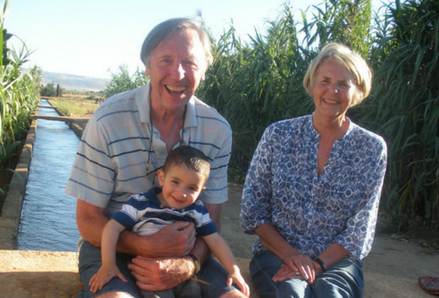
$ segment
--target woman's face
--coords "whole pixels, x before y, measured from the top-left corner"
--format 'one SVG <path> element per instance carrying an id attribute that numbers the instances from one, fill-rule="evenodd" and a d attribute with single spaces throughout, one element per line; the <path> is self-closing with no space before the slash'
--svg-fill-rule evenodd
<path id="1" fill-rule="evenodd" d="M 347 69 L 331 57 L 320 65 L 316 73 L 315 81 L 312 95 L 314 99 L 315 107 L 315 112 L 322 116 L 325 115 L 334 119 L 342 117 L 342 119 L 353 102 L 357 89 L 353 75 L 349 73 Z"/>

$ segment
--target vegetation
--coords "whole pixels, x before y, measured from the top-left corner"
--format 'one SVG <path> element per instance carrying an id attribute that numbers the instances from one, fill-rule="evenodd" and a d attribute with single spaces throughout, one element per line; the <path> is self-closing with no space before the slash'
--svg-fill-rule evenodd
<path id="1" fill-rule="evenodd" d="M 22 141 L 25 137 L 31 121 L 31 114 L 37 107 L 39 100 L 39 83 L 41 80 L 41 69 L 34 67 L 25 72 L 20 68 L 27 60 L 30 54 L 24 42 L 22 48 L 18 50 L 8 48 L 7 43 L 9 39 L 13 37 L 3 26 L 9 7 L 6 0 L 3 9 L 0 9 L 0 27 L 2 31 L 0 35 L 0 68 L 0 95 L 1 99 L 0 104 L 0 181 L 10 179 L 13 166 L 22 148 Z M 3 182 L 0 191 L 0 209 L 3 202 L 6 187 Z"/>
<path id="2" fill-rule="evenodd" d="M 197 91 L 197 96 L 216 108 L 231 124 L 234 134 L 232 155 L 229 167 L 229 179 L 235 182 L 243 182 L 251 157 L 264 130 L 269 124 L 279 120 L 312 113 L 314 107 L 312 100 L 302 87 L 302 80 L 311 60 L 327 42 L 336 41 L 347 45 L 359 53 L 369 62 L 374 74 L 372 94 L 360 105 L 348 110 L 349 117 L 362 126 L 383 136 L 387 140 L 389 161 L 382 199 L 382 208 L 392 215 L 398 224 L 398 230 L 423 226 L 435 230 L 439 230 L 439 50 L 439 2 L 435 0 L 397 0 L 380 8 L 381 15 L 377 13 L 372 14 L 370 0 L 326 0 L 322 6 L 309 7 L 313 14 L 309 20 L 303 12 L 300 22 L 294 20 L 291 7 L 285 4 L 283 13 L 274 21 L 270 21 L 265 35 L 257 31 L 248 44 L 236 38 L 233 26 L 217 40 L 213 42 L 214 63 L 206 72 L 206 79 Z M 121 67 L 122 74 L 114 76 L 111 90 L 124 91 L 122 81 L 128 82 L 129 74 Z"/>
<path id="3" fill-rule="evenodd" d="M 385 137 L 389 148 L 389 158 L 384 193 L 386 207 L 397 214 L 400 229 L 406 223 L 422 224 L 435 230 L 439 230 L 439 63 L 439 2 L 435 0 L 411 0 L 404 3 L 396 2 L 394 7 L 389 7 L 389 12 L 378 28 L 371 53 L 371 58 L 375 70 L 372 95 L 367 104 L 360 109 L 361 122 Z"/>
<path id="4" fill-rule="evenodd" d="M 65 94 L 61 97 L 50 98 L 49 100 L 51 104 L 59 109 L 64 115 L 74 117 L 86 117 L 91 115 L 96 109 L 99 106 L 96 100 L 98 98 L 93 95 L 87 95 L 81 94 L 83 95 L 73 94 Z"/>
<path id="5" fill-rule="evenodd" d="M 313 102 L 302 86 L 302 81 L 311 60 L 324 45 L 330 41 L 337 41 L 347 45 L 366 56 L 371 40 L 370 32 L 371 12 L 369 0 L 333 0 L 326 3 L 324 9 L 314 7 L 316 12 L 310 22 L 303 13 L 301 24 L 294 20 L 291 8 L 285 4 L 283 13 L 278 20 L 270 22 L 265 38 L 259 32 L 255 37 L 251 37 L 251 44 L 244 44 L 236 39 L 233 27 L 214 44 L 214 64 L 208 70 L 204 84 L 199 89 L 197 94 L 208 103 L 217 108 L 230 123 L 234 133 L 233 150 L 230 165 L 230 178 L 237 182 L 243 182 L 250 160 L 264 130 L 268 125 L 278 120 L 295 117 L 311 113 L 314 107 Z"/>
<path id="6" fill-rule="evenodd" d="M 242 182 L 255 148 L 265 127 L 272 122 L 311 113 L 313 109 L 313 103 L 302 87 L 302 80 L 310 61 L 327 42 L 335 41 L 348 45 L 366 58 L 374 71 L 373 93 L 362 105 L 349 110 L 349 115 L 355 122 L 385 137 L 389 147 L 389 162 L 381 205 L 397 220 L 399 230 L 421 225 L 435 230 L 439 229 L 439 106 L 438 100 L 439 84 L 439 24 L 439 3 L 435 0 L 411 0 L 403 3 L 399 1 L 384 7 L 385 15 L 371 18 L 370 1 L 330 0 L 325 3 L 324 8 L 312 7 L 316 10 L 311 21 L 303 14 L 301 24 L 294 21 L 289 7 L 285 6 L 284 13 L 275 21 L 270 23 L 265 37 L 257 32 L 248 45 L 235 38 L 233 27 L 214 44 L 215 63 L 207 72 L 206 80 L 196 94 L 221 112 L 230 123 L 234 132 L 233 152 L 230 164 L 230 178 L 237 182 Z"/>
<path id="7" fill-rule="evenodd" d="M 106 99 L 113 95 L 122 92 L 129 90 L 134 89 L 143 85 L 147 82 L 147 79 L 144 72 L 141 72 L 138 68 L 132 76 L 129 73 L 128 67 L 125 64 L 119 67 L 120 73 L 115 73 L 117 74 L 112 73 L 112 78 L 104 91 L 104 95 Z"/>
<path id="8" fill-rule="evenodd" d="M 313 16 L 309 19 L 303 12 L 301 20 L 294 20 L 291 6 L 285 5 L 283 13 L 276 19 L 267 23 L 267 32 L 256 32 L 249 42 L 244 43 L 236 37 L 233 27 L 213 42 L 214 63 L 206 74 L 206 79 L 197 91 L 197 96 L 216 108 L 230 123 L 234 132 L 233 150 L 229 168 L 229 178 L 235 182 L 243 182 L 251 157 L 264 130 L 269 124 L 279 120 L 312 113 L 314 107 L 312 100 L 302 87 L 302 79 L 311 60 L 328 41 L 335 41 L 348 45 L 366 58 L 374 73 L 373 89 L 369 98 L 362 104 L 350 110 L 349 115 L 354 122 L 381 135 L 386 139 L 389 149 L 389 160 L 381 207 L 396 217 L 399 230 L 421 226 L 439 231 L 439 23 L 439 2 L 435 0 L 397 0 L 381 8 L 380 13 L 372 13 L 370 0 L 326 0 L 323 5 L 310 7 Z M 6 43 L 11 36 L 2 28 L 1 76 L 2 82 L 0 89 L 2 98 L 0 124 L 1 147 L 0 158 L 2 171 L 8 168 L 8 158 L 15 155 L 19 146 L 20 136 L 26 133 L 30 114 L 36 108 L 42 71 L 36 67 L 25 73 L 20 68 L 29 54 L 25 45 L 19 52 L 8 49 Z M 112 79 L 104 92 L 105 97 L 143 85 L 146 81 L 144 73 L 138 70 L 131 76 L 126 66 L 121 66 L 119 74 L 112 74 Z M 74 102 L 88 113 L 92 113 L 97 94 L 90 94 Z M 67 96 L 50 100 L 60 108 Z M 66 115 L 77 115 L 85 112 L 73 111 L 66 109 Z M 3 25 L 7 1 L 0 20 Z"/>

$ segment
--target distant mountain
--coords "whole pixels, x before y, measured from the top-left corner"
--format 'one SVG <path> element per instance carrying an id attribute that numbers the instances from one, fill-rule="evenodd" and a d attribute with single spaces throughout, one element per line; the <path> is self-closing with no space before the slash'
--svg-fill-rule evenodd
<path id="1" fill-rule="evenodd" d="M 50 72 L 43 71 L 43 83 L 44 85 L 48 83 L 54 83 L 55 85 L 60 84 L 62 89 L 68 90 L 91 91 L 102 91 L 105 89 L 106 85 L 110 81 L 107 79 L 99 78 L 83 76 L 67 74 L 58 73 Z"/>

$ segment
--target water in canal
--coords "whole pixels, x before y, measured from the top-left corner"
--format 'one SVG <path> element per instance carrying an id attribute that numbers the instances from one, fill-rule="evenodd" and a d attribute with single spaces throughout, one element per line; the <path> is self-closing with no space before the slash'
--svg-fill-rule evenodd
<path id="1" fill-rule="evenodd" d="M 18 241 L 18 250 L 71 251 L 75 251 L 79 233 L 77 229 L 75 217 L 76 199 L 64 193 L 65 188 L 79 143 L 79 139 L 65 122 L 39 119 L 37 125 L 33 150 L 19 228 Z M 39 108 L 39 114 L 58 116 L 55 110 L 46 108 Z M 41 99 L 41 105 L 50 106 L 46 99 Z"/>

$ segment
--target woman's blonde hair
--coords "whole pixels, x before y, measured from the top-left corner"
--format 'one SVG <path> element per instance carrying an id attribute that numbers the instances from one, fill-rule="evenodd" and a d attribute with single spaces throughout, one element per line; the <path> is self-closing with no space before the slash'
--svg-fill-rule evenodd
<path id="1" fill-rule="evenodd" d="M 315 82 L 315 79 L 318 69 L 322 63 L 331 58 L 337 61 L 341 65 L 346 68 L 349 73 L 354 77 L 357 90 L 355 93 L 352 106 L 360 104 L 370 93 L 371 88 L 372 74 L 370 69 L 365 60 L 361 56 L 345 46 L 337 43 L 330 43 L 325 46 L 317 57 L 313 59 L 308 69 L 303 81 L 303 85 L 308 94 L 312 96 Z"/>

